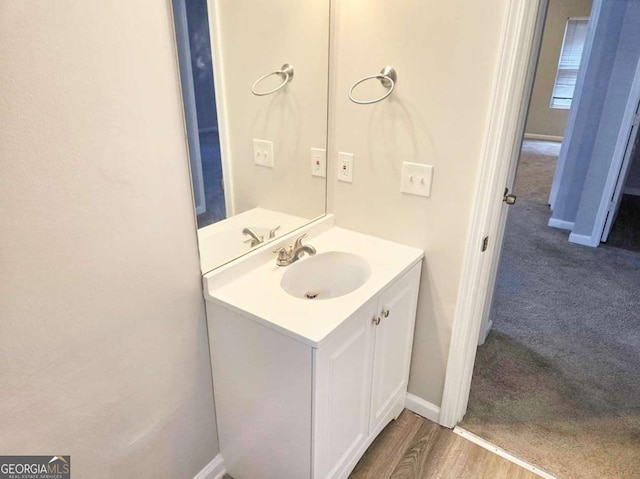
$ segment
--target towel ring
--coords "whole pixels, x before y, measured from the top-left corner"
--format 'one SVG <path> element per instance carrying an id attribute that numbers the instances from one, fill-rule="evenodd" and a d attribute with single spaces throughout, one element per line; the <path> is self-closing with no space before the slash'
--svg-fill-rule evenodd
<path id="1" fill-rule="evenodd" d="M 397 79 L 397 74 L 394 68 L 390 66 L 385 66 L 380 72 L 379 74 L 371 75 L 363 78 L 354 83 L 350 88 L 348 96 L 351 101 L 357 104 L 371 104 L 379 102 L 388 97 L 394 90 Z M 382 85 L 389 90 L 381 97 L 371 100 L 359 100 L 353 97 L 353 90 L 360 84 L 371 79 L 379 79 Z"/>
<path id="2" fill-rule="evenodd" d="M 282 65 L 281 69 L 267 74 L 262 76 L 255 81 L 251 88 L 252 93 L 257 96 L 264 96 L 272 94 L 278 91 L 284 87 L 288 82 L 292 81 L 294 74 L 293 66 L 287 63 Z M 282 83 L 275 88 L 266 92 L 262 92 L 256 91 L 256 86 L 263 80 L 274 75 L 280 75 L 284 77 Z"/>

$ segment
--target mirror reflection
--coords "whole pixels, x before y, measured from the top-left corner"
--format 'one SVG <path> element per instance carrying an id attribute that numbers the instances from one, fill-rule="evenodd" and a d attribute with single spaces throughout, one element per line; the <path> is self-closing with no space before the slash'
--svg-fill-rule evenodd
<path id="1" fill-rule="evenodd" d="M 176 40 L 180 70 L 202 270 L 206 272 L 308 223 L 325 213 L 328 81 L 329 0 L 173 0 Z"/>

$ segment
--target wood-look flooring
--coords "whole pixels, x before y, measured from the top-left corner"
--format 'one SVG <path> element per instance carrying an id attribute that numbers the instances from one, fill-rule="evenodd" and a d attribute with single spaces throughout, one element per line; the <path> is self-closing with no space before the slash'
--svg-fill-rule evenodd
<path id="1" fill-rule="evenodd" d="M 453 432 L 405 409 L 397 420 L 390 423 L 375 440 L 358 463 L 349 479 L 516 479 L 541 479 L 539 476 L 463 438 Z"/>

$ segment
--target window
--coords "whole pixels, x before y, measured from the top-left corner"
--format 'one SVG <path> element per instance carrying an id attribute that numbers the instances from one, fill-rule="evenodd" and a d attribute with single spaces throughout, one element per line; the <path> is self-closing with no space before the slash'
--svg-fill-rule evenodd
<path id="1" fill-rule="evenodd" d="M 564 37 L 550 105 L 551 108 L 570 108 L 574 93 L 581 59 L 588 28 L 588 18 L 569 18 L 566 25 Z"/>

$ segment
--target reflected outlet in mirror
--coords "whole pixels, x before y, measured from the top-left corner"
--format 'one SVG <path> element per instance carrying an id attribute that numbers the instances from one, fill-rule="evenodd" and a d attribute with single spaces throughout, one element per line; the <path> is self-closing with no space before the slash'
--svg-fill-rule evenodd
<path id="1" fill-rule="evenodd" d="M 172 0 L 194 197 L 202 271 L 207 272 L 300 227 L 325 214 L 326 192 L 326 164 L 309 169 L 309 151 L 327 151 L 328 60 L 330 0 L 271 1 L 243 0 Z"/>

